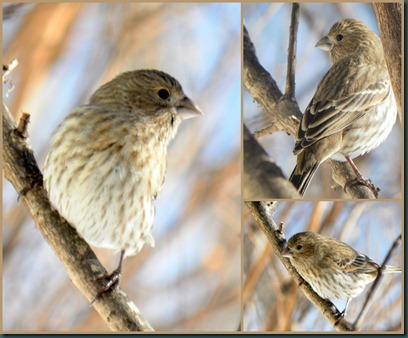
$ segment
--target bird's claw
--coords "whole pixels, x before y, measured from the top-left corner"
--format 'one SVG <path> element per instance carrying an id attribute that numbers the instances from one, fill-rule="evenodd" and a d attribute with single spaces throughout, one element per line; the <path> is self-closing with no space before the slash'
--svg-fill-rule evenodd
<path id="1" fill-rule="evenodd" d="M 337 326 L 341 320 L 345 317 L 345 310 L 344 310 L 341 312 L 337 311 L 335 315 L 334 316 L 336 320 L 336 323 L 335 321 L 334 326 Z"/>
<path id="2" fill-rule="evenodd" d="M 28 192 L 36 187 L 41 187 L 43 184 L 43 180 L 42 176 L 37 176 L 39 177 L 32 177 L 29 182 L 29 184 L 25 186 L 22 190 L 18 192 L 18 196 L 17 200 L 20 201 L 21 197 L 24 197 Z"/>
<path id="3" fill-rule="evenodd" d="M 91 302 L 90 305 L 94 305 L 92 304 L 97 300 L 104 294 L 111 291 L 116 290 L 119 286 L 119 284 L 121 276 L 121 271 L 117 269 L 118 270 L 114 270 L 111 274 L 105 273 L 99 275 L 95 277 L 95 280 L 107 279 L 107 282 L 104 287 L 100 290 Z"/>
<path id="4" fill-rule="evenodd" d="M 376 198 L 378 198 L 378 194 L 380 190 L 380 188 L 376 187 L 375 186 L 370 179 L 366 179 L 362 176 L 357 176 L 357 177 L 351 180 L 347 181 L 344 187 L 344 192 L 347 193 L 347 189 L 352 186 L 359 184 L 363 185 L 369 188 L 373 193 Z"/>
<path id="5" fill-rule="evenodd" d="M 335 315 L 334 315 L 335 317 L 338 321 L 345 317 L 345 311 L 340 311 L 342 312 L 337 311 Z"/>

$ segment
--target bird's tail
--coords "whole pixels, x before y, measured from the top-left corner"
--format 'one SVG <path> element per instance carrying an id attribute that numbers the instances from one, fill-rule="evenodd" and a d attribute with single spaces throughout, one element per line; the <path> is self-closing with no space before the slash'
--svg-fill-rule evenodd
<path id="1" fill-rule="evenodd" d="M 298 170 L 298 163 L 295 167 L 289 179 L 299 192 L 301 196 L 303 196 L 308 186 L 316 171 L 320 164 L 321 163 L 317 162 L 310 167 L 303 171 Z"/>
<path id="2" fill-rule="evenodd" d="M 392 266 L 385 266 L 385 270 L 384 268 L 383 273 L 401 273 L 401 269 L 400 267 Z"/>

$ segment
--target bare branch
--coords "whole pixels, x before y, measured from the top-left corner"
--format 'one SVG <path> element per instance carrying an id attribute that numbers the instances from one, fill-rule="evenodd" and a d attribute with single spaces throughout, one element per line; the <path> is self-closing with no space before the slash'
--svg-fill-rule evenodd
<path id="1" fill-rule="evenodd" d="M 346 162 L 342 162 L 331 160 L 327 161 L 332 169 L 332 179 L 341 187 L 345 187 L 346 183 L 354 179 L 355 175 L 351 167 Z M 372 190 L 366 186 L 358 184 L 357 185 L 353 185 L 347 188 L 347 193 L 351 198 L 362 199 L 376 199 L 376 198 Z"/>
<path id="2" fill-rule="evenodd" d="M 295 100 L 295 81 L 296 59 L 297 37 L 299 18 L 299 3 L 292 3 L 292 10 L 290 30 L 289 39 L 288 58 L 287 75 L 285 93 L 285 97 L 291 100 Z"/>
<path id="3" fill-rule="evenodd" d="M 402 57 L 401 45 L 402 37 L 402 27 L 401 23 L 402 13 L 402 7 L 401 3 L 374 3 L 374 8 L 380 32 L 382 42 L 384 49 L 385 58 L 390 76 L 393 89 L 396 99 L 400 121 L 402 122 L 402 80 L 403 82 L 402 73 L 402 65 L 401 67 Z"/>
<path id="4" fill-rule="evenodd" d="M 244 25 L 244 53 L 243 80 L 246 88 L 254 100 L 259 103 L 271 119 L 271 125 L 268 133 L 279 131 L 285 131 L 292 135 L 297 134 L 298 124 L 290 117 L 293 115 L 300 119 L 301 113 L 296 101 L 284 99 L 283 95 L 275 81 L 267 71 L 260 64 L 256 55 L 255 48 L 251 40 L 248 31 Z"/>
<path id="5" fill-rule="evenodd" d="M 353 325 L 356 330 L 360 327 L 361 323 L 368 312 L 369 308 L 369 304 L 373 296 L 375 291 L 379 285 L 381 279 L 383 275 L 383 272 L 386 267 L 387 262 L 389 261 L 400 242 L 402 237 L 400 234 L 393 243 L 386 256 L 378 271 L 378 273 L 367 295 L 364 303 L 362 308 Z"/>
<path id="6" fill-rule="evenodd" d="M 7 65 L 3 65 L 3 81 L 5 77 L 17 67 L 18 63 L 19 62 L 15 59 Z"/>
<path id="7" fill-rule="evenodd" d="M 294 187 L 285 177 L 281 169 L 269 157 L 262 147 L 251 134 L 244 124 L 244 165 L 243 188 L 243 196 L 244 200 L 255 200 L 266 199 L 273 195 L 276 198 L 301 198 L 298 192 Z"/>
<path id="8" fill-rule="evenodd" d="M 28 136 L 28 125 L 30 121 L 30 114 L 26 113 L 22 113 L 18 126 L 15 131 L 21 138 L 27 138 Z"/>

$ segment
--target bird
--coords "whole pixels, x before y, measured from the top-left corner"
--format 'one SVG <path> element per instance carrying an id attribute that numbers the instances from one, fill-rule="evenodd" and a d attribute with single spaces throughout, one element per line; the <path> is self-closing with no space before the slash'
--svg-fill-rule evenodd
<path id="1" fill-rule="evenodd" d="M 377 263 L 367 256 L 357 251 L 347 244 L 336 239 L 312 232 L 301 232 L 291 236 L 282 252 L 282 256 L 288 258 L 295 269 L 302 277 L 321 298 L 329 300 L 343 299 L 347 300 L 344 310 L 340 314 L 340 316 L 345 316 L 347 308 L 351 300 L 359 296 L 363 291 L 365 287 L 369 284 L 377 277 L 380 267 Z M 400 273 L 402 268 L 393 266 L 385 266 L 381 273 Z"/>
<path id="2" fill-rule="evenodd" d="M 329 158 L 342 162 L 347 161 L 356 175 L 355 179 L 346 183 L 344 188 L 345 192 L 350 185 L 363 184 L 370 188 L 377 197 L 379 191 L 370 180 L 364 178 L 358 170 L 353 161 L 355 157 L 362 155 L 379 146 L 388 136 L 396 120 L 397 112 L 397 107 L 389 76 L 380 38 L 363 23 L 355 19 L 342 19 L 333 25 L 327 35 L 317 42 L 316 47 L 320 48 L 329 53 L 331 67 L 321 80 L 313 97 L 306 109 L 300 121 L 293 153 L 297 156 L 296 165 L 289 179 L 303 196 L 319 165 Z"/>
<path id="3" fill-rule="evenodd" d="M 44 186 L 52 206 L 74 227 L 80 236 L 92 246 L 111 249 L 120 252 L 119 265 L 112 273 L 96 277 L 107 279 L 106 286 L 97 294 L 92 303 L 104 293 L 118 287 L 122 272 L 122 264 L 125 257 L 136 255 L 146 243 L 153 247 L 154 240 L 150 232 L 154 222 L 155 209 L 154 204 L 156 198 L 162 189 L 165 177 L 167 151 L 169 143 L 174 138 L 182 120 L 202 115 L 203 113 L 184 92 L 181 85 L 175 78 L 164 72 L 154 69 L 140 69 L 122 73 L 96 90 L 87 103 L 72 110 L 63 120 L 55 130 L 51 146 L 44 164 Z"/>

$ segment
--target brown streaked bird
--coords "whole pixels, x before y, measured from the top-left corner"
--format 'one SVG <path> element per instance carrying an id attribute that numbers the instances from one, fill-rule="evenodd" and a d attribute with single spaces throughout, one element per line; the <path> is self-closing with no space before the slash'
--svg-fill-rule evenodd
<path id="1" fill-rule="evenodd" d="M 319 41 L 316 46 L 328 52 L 332 66 L 320 82 L 313 98 L 307 107 L 300 122 L 296 143 L 293 151 L 297 158 L 297 163 L 289 179 L 295 186 L 301 195 L 304 194 L 315 172 L 321 163 L 330 158 L 339 161 L 348 161 L 356 175 L 356 179 L 346 183 L 345 190 L 350 185 L 358 183 L 368 186 L 377 197 L 378 192 L 370 180 L 364 179 L 351 159 L 366 153 L 380 145 L 388 136 L 396 120 L 397 108 L 385 60 L 381 41 L 378 36 L 361 22 L 353 19 L 343 19 L 333 25 L 328 34 Z"/>
<path id="2" fill-rule="evenodd" d="M 286 248 L 282 251 L 282 256 L 288 258 L 296 270 L 318 295 L 322 298 L 330 300 L 343 299 L 347 300 L 345 308 L 340 315 L 345 315 L 347 308 L 351 299 L 360 295 L 366 286 L 370 283 L 377 277 L 380 266 L 367 256 L 355 250 L 350 246 L 336 239 L 328 237 L 312 232 L 302 232 L 294 235 L 288 240 Z M 402 268 L 386 265 L 382 273 L 400 273 Z"/>
<path id="3" fill-rule="evenodd" d="M 121 74 L 98 89 L 92 96 L 88 104 L 78 107 L 68 114 L 55 131 L 51 149 L 44 164 L 44 183 L 51 203 L 88 243 L 94 246 L 112 249 L 121 253 L 118 268 L 107 277 L 107 285 L 94 300 L 103 293 L 119 285 L 123 259 L 127 256 L 136 255 L 146 243 L 154 247 L 154 241 L 150 233 L 154 220 L 154 201 L 162 188 L 165 176 L 168 143 L 173 139 L 182 120 L 203 114 L 200 110 L 185 94 L 179 82 L 171 76 L 159 70 L 137 70 Z"/>

